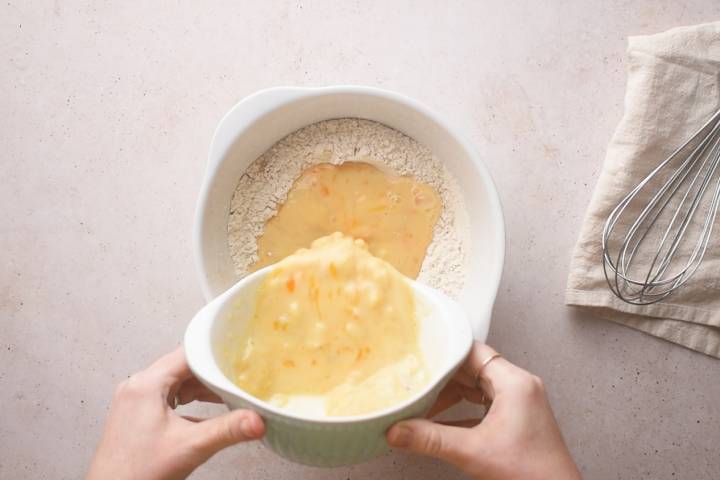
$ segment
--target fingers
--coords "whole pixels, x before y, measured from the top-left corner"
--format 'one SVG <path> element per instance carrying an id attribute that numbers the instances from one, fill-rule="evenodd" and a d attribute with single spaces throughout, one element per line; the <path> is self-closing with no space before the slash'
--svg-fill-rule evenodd
<path id="1" fill-rule="evenodd" d="M 183 347 L 179 347 L 174 351 L 163 356 L 151 365 L 146 371 L 147 374 L 155 378 L 160 379 L 163 385 L 171 385 L 185 381 L 193 376 L 186 360 Z"/>
<path id="2" fill-rule="evenodd" d="M 187 364 L 182 348 L 179 348 L 174 351 L 163 356 L 147 368 L 128 377 L 128 379 L 120 383 L 116 389 L 116 395 L 129 396 L 127 395 L 148 397 L 149 396 L 156 397 L 159 390 L 168 399 L 174 396 L 174 392 L 170 395 L 172 387 L 181 383 L 185 380 L 192 377 L 192 373 Z"/>
<path id="3" fill-rule="evenodd" d="M 196 417 L 197 416 L 182 415 L 181 418 L 190 422 L 194 423 L 198 423 L 206 420 L 206 418 Z"/>
<path id="4" fill-rule="evenodd" d="M 196 378 L 189 378 L 191 379 L 184 381 L 177 392 L 178 405 L 184 405 L 192 402 L 196 400 L 206 402 L 219 403 L 223 403 L 221 398 L 206 387 Z"/>
<path id="5" fill-rule="evenodd" d="M 145 385 L 148 392 L 160 389 L 167 398 L 168 406 L 174 406 L 177 398 L 177 405 L 187 404 L 195 400 L 217 403 L 223 403 L 219 397 L 207 388 L 197 379 L 193 375 L 185 358 L 184 349 L 181 347 L 163 356 L 145 370 L 135 375 L 136 382 Z"/>
<path id="6" fill-rule="evenodd" d="M 436 402 L 427 413 L 426 417 L 430 418 L 460 402 L 464 399 L 476 404 L 485 404 L 486 399 L 483 392 L 475 388 L 468 387 L 456 381 L 451 381 L 440 393 Z"/>
<path id="7" fill-rule="evenodd" d="M 471 418 L 467 419 L 448 421 L 442 421 L 436 422 L 444 425 L 467 428 L 472 428 L 476 426 L 482 422 L 482 418 Z"/>
<path id="8" fill-rule="evenodd" d="M 498 352 L 487 345 L 476 342 L 455 380 L 469 387 L 479 388 L 483 390 L 487 397 L 491 400 L 507 386 L 518 373 L 523 371 L 502 357 L 496 358 L 488 363 L 482 364 Z"/>
<path id="9" fill-rule="evenodd" d="M 457 466 L 464 465 L 473 455 L 474 436 L 478 434 L 469 429 L 439 424 L 425 419 L 413 419 L 396 423 L 387 433 L 386 437 L 388 445 L 408 451 L 444 460 Z"/>
<path id="10" fill-rule="evenodd" d="M 192 427 L 195 446 L 207 459 L 226 447 L 245 441 L 257 439 L 263 436 L 265 432 L 265 426 L 257 413 L 247 410 L 234 410 L 223 415 L 196 423 Z"/>
<path id="11" fill-rule="evenodd" d="M 439 394 L 435 403 L 426 414 L 426 418 L 430 418 L 447 409 L 460 402 L 463 398 L 459 388 L 459 384 L 451 381 Z"/>

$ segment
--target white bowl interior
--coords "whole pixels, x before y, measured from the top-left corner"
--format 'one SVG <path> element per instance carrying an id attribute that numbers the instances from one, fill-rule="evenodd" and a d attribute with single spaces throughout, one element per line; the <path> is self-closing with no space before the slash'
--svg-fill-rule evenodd
<path id="1" fill-rule="evenodd" d="M 242 335 L 254 312 L 255 294 L 265 275 L 271 270 L 271 266 L 246 277 L 225 293 L 211 302 L 198 313 L 189 326 L 185 338 L 186 353 L 192 369 L 199 378 L 207 383 L 220 395 L 232 395 L 240 397 L 264 409 L 304 419 L 340 421 L 348 419 L 361 419 L 367 416 L 339 417 L 315 417 L 295 414 L 277 408 L 244 392 L 223 373 L 224 352 L 229 334 Z M 462 361 L 470 348 L 472 335 L 469 322 L 463 310 L 457 303 L 438 291 L 413 281 L 419 324 L 419 344 L 431 378 L 425 388 L 414 397 L 420 397 Z M 413 402 L 412 398 L 402 404 L 370 414 L 370 416 L 379 416 Z"/>
<path id="2" fill-rule="evenodd" d="M 204 294 L 208 300 L 218 296 L 237 281 L 229 251 L 226 231 L 230 203 L 239 178 L 250 163 L 283 137 L 309 124 L 335 118 L 354 117 L 377 121 L 404 133 L 422 143 L 444 162 L 462 190 L 470 219 L 469 229 L 471 244 L 464 288 L 457 299 L 466 311 L 471 313 L 471 323 L 475 338 L 484 342 L 489 327 L 490 315 L 499 283 L 504 257 L 504 226 L 499 201 L 489 174 L 472 147 L 436 114 L 417 102 L 391 92 L 365 87 L 326 87 L 322 88 L 280 88 L 265 90 L 247 98 L 233 108 L 221 121 L 212 143 L 208 167 L 198 206 L 196 222 L 196 255 Z"/>

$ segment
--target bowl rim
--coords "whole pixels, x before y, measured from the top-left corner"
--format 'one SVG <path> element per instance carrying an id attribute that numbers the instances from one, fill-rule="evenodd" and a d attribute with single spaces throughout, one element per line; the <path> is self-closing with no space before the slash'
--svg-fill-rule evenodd
<path id="1" fill-rule="evenodd" d="M 224 393 L 240 398 L 262 413 L 267 412 L 279 417 L 319 425 L 348 424 L 363 423 L 393 416 L 419 402 L 436 388 L 444 383 L 449 375 L 457 370 L 468 355 L 473 345 L 471 325 L 464 310 L 457 302 L 438 290 L 411 279 L 405 279 L 415 291 L 419 290 L 424 300 L 430 302 L 445 318 L 459 326 L 464 331 L 457 334 L 459 340 L 452 353 L 453 357 L 445 369 L 432 375 L 426 384 L 409 397 L 397 404 L 360 415 L 344 415 L 322 417 L 316 416 L 307 416 L 284 409 L 256 397 L 242 389 L 225 375 L 217 361 L 213 345 L 213 328 L 220 317 L 219 312 L 232 302 L 238 293 L 246 284 L 261 281 L 276 265 L 270 265 L 250 274 L 243 278 L 200 310 L 187 326 L 183 339 L 183 343 L 189 368 L 198 379 Z M 204 361 L 210 361 L 210 365 L 199 365 Z M 219 384 L 220 382 L 228 384 L 229 388 Z M 450 311 L 439 307 L 450 307 Z"/>
<path id="2" fill-rule="evenodd" d="M 207 302 L 215 298 L 209 280 L 209 270 L 203 255 L 204 247 L 203 235 L 208 202 L 212 185 L 217 174 L 218 169 L 227 152 L 220 152 L 215 159 L 213 155 L 222 133 L 222 127 L 230 117 L 240 111 L 245 105 L 260 101 L 264 98 L 275 98 L 276 102 L 269 106 L 260 102 L 260 108 L 265 110 L 255 112 L 253 123 L 264 114 L 282 106 L 305 97 L 344 94 L 357 94 L 380 98 L 401 104 L 418 112 L 427 117 L 451 135 L 467 154 L 478 173 L 488 194 L 492 218 L 495 226 L 494 247 L 497 254 L 496 268 L 490 273 L 492 282 L 492 293 L 488 304 L 490 312 L 482 312 L 489 318 L 499 289 L 505 262 L 505 222 L 500 198 L 489 170 L 474 147 L 456 126 L 452 125 L 444 116 L 422 103 L 410 97 L 390 90 L 369 86 L 343 84 L 317 87 L 277 86 L 259 90 L 245 97 L 228 110 L 218 124 L 213 135 L 209 151 L 209 156 L 196 207 L 194 222 L 194 257 L 202 292 Z M 480 335 L 486 336 L 490 325 L 489 319 L 483 331 Z M 473 323 L 473 330 L 477 339 L 478 334 Z"/>

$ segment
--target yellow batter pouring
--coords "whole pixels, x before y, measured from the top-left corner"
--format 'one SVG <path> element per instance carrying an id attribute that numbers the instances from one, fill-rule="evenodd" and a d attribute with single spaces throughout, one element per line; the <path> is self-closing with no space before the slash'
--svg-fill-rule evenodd
<path id="1" fill-rule="evenodd" d="M 336 233 L 312 242 L 311 249 L 302 249 L 280 261 L 264 281 L 257 294 L 255 312 L 243 335 L 227 348 L 230 378 L 239 386 L 256 397 L 293 410 L 302 409 L 303 399 L 321 399 L 326 415 L 353 415 L 365 413 L 397 404 L 419 390 L 430 379 L 418 345 L 418 325 L 413 291 L 405 278 L 387 262 L 371 255 L 363 241 Z"/>
<path id="2" fill-rule="evenodd" d="M 387 261 L 403 274 L 412 278 L 417 278 L 443 206 L 440 198 L 433 188 L 410 177 L 388 174 L 369 164 L 361 162 L 347 162 L 339 165 L 321 164 L 310 167 L 294 182 L 285 202 L 274 217 L 268 221 L 262 234 L 258 239 L 258 260 L 252 267 L 252 271 L 271 264 L 302 248 L 307 248 L 313 240 L 337 231 L 365 241 L 371 253 Z"/>

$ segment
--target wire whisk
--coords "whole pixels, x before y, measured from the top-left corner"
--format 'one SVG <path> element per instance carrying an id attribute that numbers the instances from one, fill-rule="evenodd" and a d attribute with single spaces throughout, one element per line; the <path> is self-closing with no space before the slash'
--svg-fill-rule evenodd
<path id="1" fill-rule="evenodd" d="M 603 266 L 606 279 L 611 290 L 620 299 L 633 305 L 646 305 L 659 302 L 686 283 L 699 268 L 711 238 L 720 200 L 720 174 L 717 174 L 720 161 L 720 109 L 696 133 L 654 169 L 618 203 L 605 222 L 602 234 Z"/>

